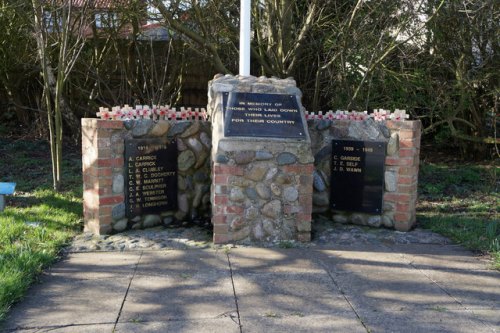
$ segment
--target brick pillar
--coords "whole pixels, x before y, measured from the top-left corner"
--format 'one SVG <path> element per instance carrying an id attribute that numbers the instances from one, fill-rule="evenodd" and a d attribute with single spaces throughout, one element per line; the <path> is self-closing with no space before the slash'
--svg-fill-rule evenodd
<path id="1" fill-rule="evenodd" d="M 113 186 L 113 175 L 123 175 L 124 162 L 123 159 L 123 141 L 121 137 L 113 134 L 123 131 L 123 121 L 106 120 L 86 118 L 82 120 L 82 144 L 83 192 L 84 230 L 97 234 L 106 234 L 112 232 L 112 210 L 114 205 L 124 202 L 123 184 Z M 117 140 L 118 136 L 121 140 Z"/>
<path id="2" fill-rule="evenodd" d="M 213 238 L 214 243 L 227 243 L 233 239 L 230 233 L 230 227 L 229 223 L 233 222 L 234 223 L 237 218 L 242 216 L 244 212 L 244 208 L 242 206 L 230 204 L 229 200 L 230 188 L 230 180 L 234 177 L 238 177 L 244 175 L 244 171 L 243 167 L 226 165 L 218 163 L 214 163 L 212 169 L 212 195 L 211 199 L 212 203 L 212 210 Z"/>
<path id="3" fill-rule="evenodd" d="M 411 229 L 416 222 L 416 208 L 419 165 L 420 142 L 421 134 L 421 121 L 387 121 L 387 126 L 392 132 L 398 134 L 399 142 L 399 148 L 395 156 L 388 156 L 386 159 L 386 165 L 396 171 L 397 177 L 397 188 L 395 192 L 390 193 L 386 192 L 384 196 L 384 202 L 392 203 L 395 207 L 394 220 L 394 227 L 400 231 L 407 231 Z"/>

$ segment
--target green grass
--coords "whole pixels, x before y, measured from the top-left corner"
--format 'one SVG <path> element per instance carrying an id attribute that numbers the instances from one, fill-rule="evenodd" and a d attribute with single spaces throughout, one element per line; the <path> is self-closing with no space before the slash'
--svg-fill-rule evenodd
<path id="1" fill-rule="evenodd" d="M 63 182 L 64 191 L 56 194 L 51 188 L 51 173 L 50 158 L 47 144 L 40 141 L 14 141 L 0 140 L 0 153 L 2 157 L 0 164 L 0 181 L 11 181 L 17 183 L 15 196 L 8 196 L 6 202 L 6 209 L 0 213 L 0 322 L 5 319 L 7 312 L 12 305 L 23 297 L 29 287 L 37 278 L 42 270 L 58 259 L 61 248 L 81 229 L 82 221 L 82 205 L 81 200 L 82 194 L 80 158 L 77 154 L 67 153 L 64 167 Z"/>
<path id="2" fill-rule="evenodd" d="M 500 197 L 498 192 L 500 185 L 500 168 L 492 165 L 456 165 L 452 166 L 446 165 L 424 164 L 421 168 L 419 180 L 419 203 L 417 209 L 417 217 L 420 225 L 424 227 L 446 236 L 472 250 L 490 254 L 493 260 L 493 267 L 500 270 Z"/>

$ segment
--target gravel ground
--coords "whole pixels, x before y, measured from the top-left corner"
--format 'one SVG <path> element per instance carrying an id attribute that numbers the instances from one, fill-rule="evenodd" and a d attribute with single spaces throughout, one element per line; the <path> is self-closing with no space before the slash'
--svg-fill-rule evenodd
<path id="1" fill-rule="evenodd" d="M 113 235 L 96 236 L 89 233 L 84 233 L 77 235 L 69 246 L 64 250 L 68 252 L 105 251 L 123 251 L 146 250 L 204 248 L 214 247 L 212 240 L 212 231 L 207 225 L 190 225 L 185 223 L 184 225 L 165 227 L 158 227 L 145 230 L 135 230 Z M 266 243 L 254 244 L 263 247 L 280 247 L 284 248 L 295 247 L 308 247 L 334 245 L 348 245 L 354 242 L 368 244 L 451 244 L 450 240 L 440 235 L 427 230 L 417 228 L 409 232 L 401 232 L 390 229 L 380 228 L 372 228 L 360 226 L 339 224 L 321 217 L 313 220 L 312 240 L 309 244 L 292 241 L 279 241 Z M 253 245 L 251 244 L 238 244 L 239 247 Z"/>

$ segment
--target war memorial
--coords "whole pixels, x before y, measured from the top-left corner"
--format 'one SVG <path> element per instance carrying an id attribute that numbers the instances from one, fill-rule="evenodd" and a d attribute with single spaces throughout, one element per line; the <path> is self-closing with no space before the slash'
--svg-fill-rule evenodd
<path id="1" fill-rule="evenodd" d="M 316 213 L 327 214 L 336 222 L 391 228 L 407 232 L 415 223 L 421 121 L 408 120 L 404 112 L 376 110 L 372 113 L 339 111 L 322 114 L 309 114 L 301 103 L 302 94 L 294 80 L 249 76 L 217 75 L 209 83 L 207 109 L 175 109 L 168 106 L 122 106 L 99 110 L 100 119 L 82 119 L 82 133 L 85 229 L 96 234 L 109 234 L 131 229 L 140 229 L 185 220 L 205 218 L 212 221 L 214 243 L 250 243 L 280 240 L 310 241 L 312 216 Z"/>

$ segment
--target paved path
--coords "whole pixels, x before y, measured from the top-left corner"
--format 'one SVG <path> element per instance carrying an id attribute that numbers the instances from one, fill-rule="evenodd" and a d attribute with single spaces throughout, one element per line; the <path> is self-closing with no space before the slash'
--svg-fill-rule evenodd
<path id="1" fill-rule="evenodd" d="M 23 301 L 13 308 L 1 332 L 257 332 L 500 332 L 500 272 L 489 270 L 487 264 L 459 246 L 451 245 L 379 243 L 375 244 L 360 243 L 348 245 L 325 244 L 309 247 L 283 249 L 250 247 L 224 248 L 201 248 L 71 253 L 45 273 Z"/>

